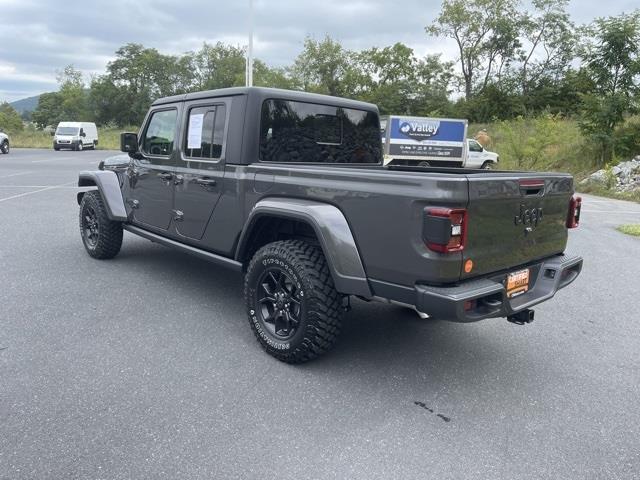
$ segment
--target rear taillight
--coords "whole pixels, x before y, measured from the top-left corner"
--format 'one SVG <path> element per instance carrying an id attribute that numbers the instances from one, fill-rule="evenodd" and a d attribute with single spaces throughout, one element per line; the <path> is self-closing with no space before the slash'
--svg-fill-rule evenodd
<path id="1" fill-rule="evenodd" d="M 467 213 L 465 209 L 433 208 L 426 208 L 423 230 L 423 238 L 428 248 L 439 253 L 449 253 L 463 251 L 465 243 L 467 224 Z"/>
<path id="2" fill-rule="evenodd" d="M 579 226 L 581 206 L 582 201 L 581 197 L 571 197 L 569 204 L 569 210 L 566 224 L 567 228 L 576 228 Z"/>

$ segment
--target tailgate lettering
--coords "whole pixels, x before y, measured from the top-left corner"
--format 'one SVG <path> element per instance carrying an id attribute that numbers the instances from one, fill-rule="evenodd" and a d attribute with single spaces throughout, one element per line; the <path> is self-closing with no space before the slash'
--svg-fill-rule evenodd
<path id="1" fill-rule="evenodd" d="M 522 225 L 526 226 L 535 227 L 542 221 L 543 217 L 543 210 L 541 207 L 527 208 L 523 203 L 520 206 L 519 214 L 514 217 L 514 224 L 517 226 Z"/>

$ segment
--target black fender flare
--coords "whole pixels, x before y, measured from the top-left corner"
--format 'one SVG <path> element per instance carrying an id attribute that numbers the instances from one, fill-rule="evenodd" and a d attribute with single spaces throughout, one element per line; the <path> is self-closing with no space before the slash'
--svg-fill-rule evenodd
<path id="1" fill-rule="evenodd" d="M 109 219 L 115 221 L 127 221 L 127 214 L 124 202 L 120 188 L 120 183 L 116 173 L 112 171 L 83 171 L 79 173 L 78 187 L 85 187 L 96 186 L 106 206 Z M 78 204 L 80 204 L 85 193 L 80 191 L 77 195 Z"/>
<path id="2" fill-rule="evenodd" d="M 337 207 L 326 203 L 302 199 L 273 197 L 261 200 L 254 206 L 249 215 L 242 232 L 236 250 L 235 259 L 241 262 L 246 252 L 253 228 L 256 224 L 257 220 L 266 216 L 277 218 L 289 218 L 305 222 L 312 227 L 321 245 L 336 287 L 337 291 L 343 294 L 356 295 L 368 298 L 373 296 L 356 243 L 350 228 L 344 215 Z"/>

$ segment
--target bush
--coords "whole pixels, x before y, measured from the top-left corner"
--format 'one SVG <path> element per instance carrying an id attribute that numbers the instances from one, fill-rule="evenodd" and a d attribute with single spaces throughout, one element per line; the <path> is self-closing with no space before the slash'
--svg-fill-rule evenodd
<path id="1" fill-rule="evenodd" d="M 615 156 L 624 160 L 628 160 L 640 154 L 640 116 L 634 116 L 627 119 L 624 124 L 620 125 L 614 132 L 614 148 Z"/>

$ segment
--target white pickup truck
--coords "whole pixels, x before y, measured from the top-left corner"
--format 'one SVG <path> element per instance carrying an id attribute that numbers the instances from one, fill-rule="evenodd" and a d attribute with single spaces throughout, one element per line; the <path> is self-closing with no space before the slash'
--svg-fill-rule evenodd
<path id="1" fill-rule="evenodd" d="M 467 155 L 463 166 L 466 168 L 483 169 L 491 169 L 495 167 L 499 161 L 499 156 L 497 153 L 486 150 L 479 142 L 473 139 L 467 139 Z"/>

